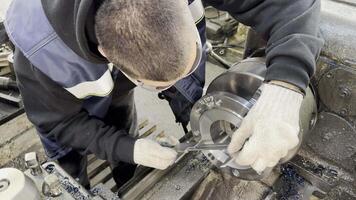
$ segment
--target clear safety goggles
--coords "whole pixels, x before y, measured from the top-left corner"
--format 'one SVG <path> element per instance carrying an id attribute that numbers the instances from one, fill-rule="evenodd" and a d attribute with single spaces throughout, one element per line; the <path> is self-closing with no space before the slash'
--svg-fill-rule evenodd
<path id="1" fill-rule="evenodd" d="M 189 72 L 182 77 L 181 79 L 182 79 L 192 74 L 198 67 L 202 58 L 203 52 L 202 44 L 198 30 L 196 30 L 196 36 L 197 34 L 196 41 L 196 57 L 194 62 Z M 142 81 L 134 79 L 130 77 L 122 71 L 121 71 L 128 79 L 136 85 L 148 90 L 153 91 L 162 91 L 167 89 L 176 83 L 174 83 L 170 84 L 166 86 L 155 86 L 144 84 Z"/>

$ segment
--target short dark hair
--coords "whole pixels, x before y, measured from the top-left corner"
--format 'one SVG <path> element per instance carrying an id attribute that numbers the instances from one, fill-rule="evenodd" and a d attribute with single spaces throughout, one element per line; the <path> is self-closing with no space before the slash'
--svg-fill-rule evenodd
<path id="1" fill-rule="evenodd" d="M 137 79 L 145 79 L 157 81 L 168 81 L 176 79 L 183 74 L 190 56 L 190 52 L 186 50 L 195 40 L 191 27 L 195 25 L 189 21 L 191 17 L 188 9 L 186 9 L 183 0 L 105 0 L 98 10 L 95 19 L 95 31 L 100 45 L 109 61 L 119 68 L 125 73 L 131 77 Z"/>

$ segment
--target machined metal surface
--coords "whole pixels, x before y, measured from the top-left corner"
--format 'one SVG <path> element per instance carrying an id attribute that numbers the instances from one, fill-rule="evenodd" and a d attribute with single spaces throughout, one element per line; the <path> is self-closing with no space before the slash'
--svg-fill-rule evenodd
<path id="1" fill-rule="evenodd" d="M 1 169 L 0 170 L 0 199 L 9 200 L 21 199 L 36 200 L 40 199 L 40 195 L 39 191 L 33 181 L 21 171 L 17 169 L 13 168 L 3 168 Z"/>
<path id="2" fill-rule="evenodd" d="M 243 119 L 254 104 L 259 95 L 258 89 L 261 85 L 264 79 L 266 68 L 263 58 L 252 58 L 243 61 L 235 66 L 212 81 L 207 90 L 207 94 L 200 99 L 193 107 L 191 114 L 191 127 L 194 136 L 199 138 L 201 142 L 208 144 L 215 144 L 228 143 L 233 132 L 238 129 Z M 236 176 L 243 179 L 258 180 L 268 173 L 258 174 L 248 166 L 240 166 L 233 162 L 231 156 L 227 153 L 226 149 L 222 150 L 202 151 L 214 165 L 229 170 Z M 301 107 L 300 118 L 301 131 L 299 136 L 302 142 L 303 135 L 307 133 L 315 123 L 316 113 L 316 104 L 312 91 L 308 88 L 306 96 Z M 282 163 L 293 157 L 297 152 L 301 144 L 301 142 L 297 147 L 289 151 L 288 155 L 280 161 Z"/>

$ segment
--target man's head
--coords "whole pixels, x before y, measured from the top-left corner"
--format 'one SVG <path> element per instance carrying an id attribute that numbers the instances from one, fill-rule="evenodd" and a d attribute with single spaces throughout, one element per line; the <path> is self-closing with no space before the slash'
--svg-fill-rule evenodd
<path id="1" fill-rule="evenodd" d="M 95 25 L 96 33 L 99 43 L 99 49 L 108 60 L 113 63 L 125 74 L 132 79 L 137 80 L 146 84 L 161 86 L 172 84 L 183 77 L 191 70 L 196 58 L 197 50 L 197 37 L 195 25 L 189 10 L 186 0 L 105 0 L 97 12 Z"/>

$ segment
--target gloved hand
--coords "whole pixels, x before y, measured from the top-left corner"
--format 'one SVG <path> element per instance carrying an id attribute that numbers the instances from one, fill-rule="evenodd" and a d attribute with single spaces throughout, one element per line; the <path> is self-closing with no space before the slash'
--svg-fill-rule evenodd
<path id="1" fill-rule="evenodd" d="M 134 162 L 137 164 L 143 165 L 145 166 L 163 170 L 164 169 L 165 169 L 172 164 L 173 164 L 176 159 L 177 155 L 176 151 L 172 149 L 165 147 L 163 147 L 156 142 L 152 140 L 148 139 L 139 139 L 135 142 L 134 149 Z"/>
<path id="2" fill-rule="evenodd" d="M 302 94 L 284 87 L 270 84 L 263 84 L 261 88 L 262 92 L 260 97 L 244 119 L 240 127 L 233 135 L 227 151 L 234 157 L 237 164 L 245 166 L 251 166 L 256 172 L 260 173 L 268 167 L 274 167 L 279 161 L 279 160 L 287 155 L 288 151 L 292 149 L 298 145 L 299 140 L 298 136 L 299 132 L 299 112 L 303 98 Z"/>

